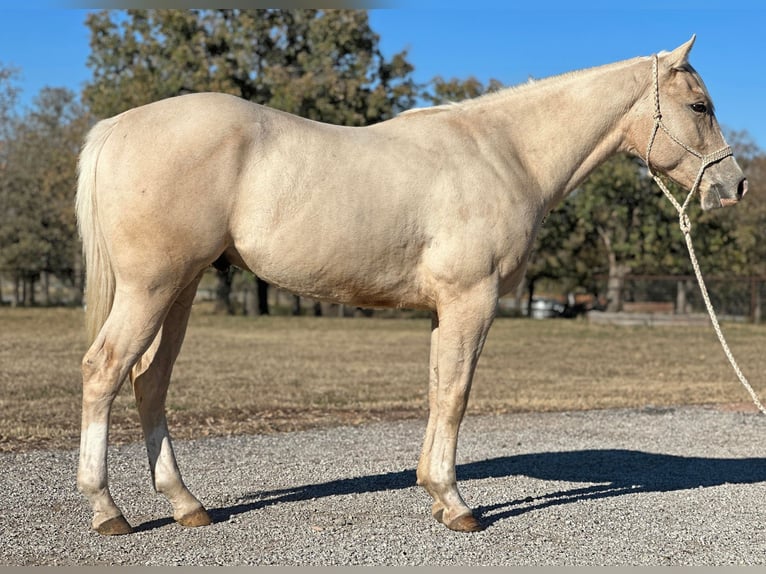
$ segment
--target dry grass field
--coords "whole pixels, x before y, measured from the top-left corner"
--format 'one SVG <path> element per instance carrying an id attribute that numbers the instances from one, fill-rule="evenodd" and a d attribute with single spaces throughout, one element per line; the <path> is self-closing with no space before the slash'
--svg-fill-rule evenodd
<path id="1" fill-rule="evenodd" d="M 314 318 L 271 317 L 259 318 L 214 316 L 201 307 L 194 310 L 184 347 L 177 363 L 168 398 L 169 423 L 176 438 L 292 430 L 376 420 L 426 416 L 429 321 L 424 319 Z M 710 326 L 629 327 L 590 325 L 586 321 L 498 319 L 493 327 L 475 379 L 467 414 L 704 404 L 751 410 L 749 397 L 736 379 Z M 84 350 L 83 313 L 75 309 L 0 309 L 0 450 L 77 447 L 81 396 L 79 361 Z M 759 394 L 766 394 L 766 327 L 729 324 L 723 326 L 735 355 Z M 129 384 L 125 384 L 112 412 L 112 440 L 117 443 L 142 440 Z"/>

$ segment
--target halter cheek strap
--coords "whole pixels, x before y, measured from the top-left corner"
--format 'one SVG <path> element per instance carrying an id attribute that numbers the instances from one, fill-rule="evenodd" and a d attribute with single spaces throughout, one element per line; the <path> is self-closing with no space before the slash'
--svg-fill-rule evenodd
<path id="1" fill-rule="evenodd" d="M 705 169 L 711 165 L 733 154 L 731 147 L 727 146 L 710 154 L 703 154 L 687 145 L 670 132 L 662 120 L 660 104 L 658 60 L 656 53 L 653 58 L 653 77 L 655 108 L 653 129 L 648 144 L 646 154 L 646 162 L 649 173 L 680 214 L 682 228 L 688 227 L 688 218 L 685 213 L 691 198 L 696 192 L 703 176 Z M 650 160 L 650 154 L 657 134 L 660 129 L 674 142 L 701 161 L 700 169 L 683 205 L 678 202 L 667 189 L 662 181 L 652 170 Z"/>

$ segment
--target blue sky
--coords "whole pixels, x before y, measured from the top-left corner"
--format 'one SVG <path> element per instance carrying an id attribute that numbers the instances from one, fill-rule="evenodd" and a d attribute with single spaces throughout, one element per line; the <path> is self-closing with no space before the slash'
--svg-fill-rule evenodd
<path id="1" fill-rule="evenodd" d="M 370 10 L 370 24 L 381 37 L 381 47 L 386 55 L 407 48 L 417 81 L 425 82 L 435 76 L 465 78 L 472 75 L 485 82 L 493 77 L 509 85 L 568 71 L 673 48 L 698 34 L 691 61 L 703 77 L 715 102 L 720 123 L 733 130 L 747 130 L 760 147 L 766 149 L 766 107 L 763 103 L 766 90 L 766 3 L 757 0 L 721 2 L 709 0 L 644 2 L 643 7 L 612 1 L 577 3 L 537 2 L 534 9 L 518 2 L 479 0 L 471 4 L 446 0 L 415 3 L 391 0 L 391 8 Z M 28 104 L 43 85 L 66 86 L 78 91 L 91 75 L 86 65 L 89 36 L 84 23 L 86 10 L 51 8 L 53 2 L 27 2 L 27 8 L 0 8 L 0 63 L 21 69 L 22 102 Z"/>

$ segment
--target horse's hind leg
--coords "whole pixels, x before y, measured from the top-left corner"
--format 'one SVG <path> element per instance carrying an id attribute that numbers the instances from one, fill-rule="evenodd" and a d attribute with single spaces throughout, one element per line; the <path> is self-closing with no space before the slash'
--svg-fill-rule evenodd
<path id="1" fill-rule="evenodd" d="M 82 364 L 83 380 L 82 428 L 79 463 L 77 479 L 79 489 L 89 499 L 93 512 L 92 527 L 102 534 L 122 534 L 130 532 L 131 528 L 114 502 L 108 488 L 107 455 L 109 419 L 112 403 L 130 370 L 151 343 L 158 331 L 173 297 L 172 293 L 163 294 L 158 291 L 151 293 L 138 290 L 118 289 L 109 315 L 95 340 L 84 356 Z"/>
<path id="2" fill-rule="evenodd" d="M 177 465 L 168 429 L 165 411 L 165 402 L 172 369 L 182 344 L 191 308 L 200 276 L 187 286 L 172 305 L 160 331 L 152 345 L 134 368 L 133 388 L 144 434 L 154 486 L 156 491 L 166 496 L 172 505 L 175 520 L 185 526 L 203 526 L 211 523 L 209 516 L 199 500 L 193 496 L 184 483 Z"/>

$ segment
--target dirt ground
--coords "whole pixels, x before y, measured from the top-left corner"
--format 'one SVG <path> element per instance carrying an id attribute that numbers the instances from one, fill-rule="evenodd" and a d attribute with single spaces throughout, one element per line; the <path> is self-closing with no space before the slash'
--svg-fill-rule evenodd
<path id="1" fill-rule="evenodd" d="M 276 432 L 427 416 L 428 319 L 248 317 L 214 316 L 202 308 L 194 310 L 183 350 L 176 365 L 167 403 L 170 430 L 176 438 Z M 723 409 L 753 410 L 749 397 L 738 382 L 709 325 L 645 327 L 635 326 L 593 325 L 584 320 L 497 319 L 478 367 L 468 409 L 468 414 L 559 411 L 682 405 L 719 405 Z M 0 309 L 0 451 L 15 451 L 45 448 L 74 448 L 78 445 L 81 391 L 79 362 L 85 349 L 82 311 L 77 309 Z M 766 370 L 766 327 L 743 324 L 724 324 L 724 330 L 737 360 L 759 395 L 766 393 L 766 383 L 760 375 Z M 112 411 L 112 443 L 126 443 L 142 440 L 129 383 L 124 385 Z"/>

